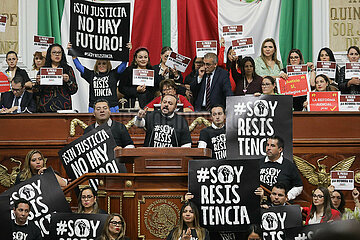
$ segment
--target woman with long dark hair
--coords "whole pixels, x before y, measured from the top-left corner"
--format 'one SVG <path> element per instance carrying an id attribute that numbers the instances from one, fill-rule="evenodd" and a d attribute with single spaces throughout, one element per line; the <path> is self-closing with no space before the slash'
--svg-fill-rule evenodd
<path id="1" fill-rule="evenodd" d="M 341 219 L 340 218 L 340 212 L 337 210 L 333 209 L 328 189 L 324 187 L 319 187 L 313 191 L 312 200 L 313 198 L 312 203 L 310 207 L 304 207 L 303 206 L 302 211 L 307 214 L 306 220 L 305 224 L 307 225 L 312 224 L 328 222 Z"/>
<path id="2" fill-rule="evenodd" d="M 255 70 L 255 64 L 254 60 L 250 57 L 245 57 L 241 60 L 240 65 L 241 73 L 238 72 L 235 66 L 235 64 L 232 65 L 232 75 L 235 80 L 236 80 L 236 84 L 235 95 L 239 95 L 252 94 L 262 91 L 261 86 L 262 82 L 262 78 L 258 75 L 257 74 Z"/>
<path id="3" fill-rule="evenodd" d="M 345 66 L 344 66 L 340 69 L 339 78 L 339 88 L 343 94 L 360 94 L 360 81 L 359 77 L 353 77 L 350 79 L 346 79 L 345 76 Z M 355 46 L 350 46 L 347 51 L 347 57 L 350 63 L 351 62 L 359 62 L 360 56 L 360 51 L 359 47 Z"/>
<path id="4" fill-rule="evenodd" d="M 336 62 L 334 55 L 331 49 L 326 47 L 325 47 L 321 49 L 320 50 L 318 56 L 317 61 L 330 62 Z M 332 85 L 338 88 L 338 84 L 340 76 L 339 73 L 340 73 L 338 65 L 336 63 L 336 67 L 335 78 L 329 78 L 330 80 L 330 85 Z M 310 81 L 311 86 L 314 86 L 314 82 L 312 82 Z"/>
<path id="5" fill-rule="evenodd" d="M 34 87 L 34 93 L 40 97 L 39 108 L 39 112 L 55 112 L 59 110 L 71 110 L 72 106 L 71 95 L 75 94 L 78 90 L 78 86 L 76 82 L 75 75 L 73 69 L 67 63 L 66 57 L 62 46 L 58 44 L 52 44 L 48 49 L 46 54 L 44 67 L 49 68 L 62 68 L 63 72 L 63 81 L 62 85 L 57 86 L 47 85 L 40 85 L 40 75 L 37 76 L 37 81 Z"/>
<path id="6" fill-rule="evenodd" d="M 180 216 L 179 223 L 169 234 L 165 240 L 188 240 L 192 239 L 205 240 L 210 240 L 209 233 L 206 229 L 201 227 L 199 223 L 199 214 L 198 210 L 196 206 L 193 202 L 186 202 L 182 207 L 180 211 Z"/>

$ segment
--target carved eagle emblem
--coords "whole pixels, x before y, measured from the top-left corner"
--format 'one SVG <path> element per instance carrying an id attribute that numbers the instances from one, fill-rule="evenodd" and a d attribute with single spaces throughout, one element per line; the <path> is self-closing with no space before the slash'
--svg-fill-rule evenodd
<path id="1" fill-rule="evenodd" d="M 12 171 L 9 175 L 8 170 L 9 169 L 1 164 L 0 165 L 0 184 L 3 186 L 8 188 L 12 186 L 15 182 L 17 176 L 20 171 L 20 170 L 22 163 L 22 162 L 13 158 L 10 158 L 11 162 L 15 162 L 19 165 L 12 168 Z"/>
<path id="2" fill-rule="evenodd" d="M 293 156 L 294 162 L 299 170 L 306 179 L 308 179 L 309 183 L 313 185 L 320 186 L 328 187 L 329 186 L 331 182 L 330 177 L 330 172 L 326 172 L 327 165 L 323 164 L 319 162 L 324 160 L 328 157 L 326 156 L 317 160 L 318 170 L 319 171 L 316 171 L 316 167 L 314 165 L 307 161 L 301 158 L 294 155 Z M 330 168 L 330 171 L 348 171 L 355 159 L 355 156 L 352 156 L 337 163 Z"/>

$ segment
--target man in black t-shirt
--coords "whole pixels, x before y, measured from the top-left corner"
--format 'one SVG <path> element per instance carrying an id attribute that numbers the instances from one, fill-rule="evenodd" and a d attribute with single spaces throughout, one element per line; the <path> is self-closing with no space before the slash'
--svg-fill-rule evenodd
<path id="1" fill-rule="evenodd" d="M 287 159 L 283 158 L 282 154 L 284 147 L 284 143 L 283 139 L 278 136 L 272 136 L 267 140 L 266 151 L 266 157 L 260 160 L 259 166 L 260 168 L 260 181 L 265 187 L 270 188 L 276 184 L 277 182 L 281 182 L 285 185 L 288 192 L 287 196 L 288 200 L 292 200 L 302 193 L 303 186 L 302 181 L 299 174 L 298 170 L 293 162 Z"/>
<path id="2" fill-rule="evenodd" d="M 188 124 L 184 117 L 178 115 L 174 112 L 176 108 L 177 104 L 177 96 L 165 94 L 161 100 L 161 110 L 152 112 L 147 114 L 146 110 L 140 109 L 136 117 L 135 124 L 138 127 L 144 127 L 146 130 L 146 134 L 144 143 L 144 147 L 191 147 L 191 136 L 189 130 Z"/>
<path id="3" fill-rule="evenodd" d="M 13 223 L 13 231 L 12 235 L 14 240 L 24 239 L 29 240 L 43 240 L 40 229 L 31 221 L 27 220 L 30 212 L 30 204 L 27 200 L 23 199 L 15 200 L 15 204 L 13 209 L 15 217 L 15 219 Z"/>
<path id="4" fill-rule="evenodd" d="M 225 123 L 226 119 L 225 110 L 222 105 L 218 104 L 213 106 L 210 111 L 211 115 L 212 125 L 208 127 L 201 130 L 198 144 L 198 148 L 210 148 L 212 151 L 212 159 L 226 159 L 226 132 Z"/>

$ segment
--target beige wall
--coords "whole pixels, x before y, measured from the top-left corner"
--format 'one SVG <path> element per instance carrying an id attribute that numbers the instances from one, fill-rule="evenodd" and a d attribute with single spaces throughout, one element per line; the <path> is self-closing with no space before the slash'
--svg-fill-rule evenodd
<path id="1" fill-rule="evenodd" d="M 329 0 L 329 27 L 330 47 L 333 51 L 337 52 L 342 51 L 346 51 L 350 46 L 355 45 L 360 46 L 360 0 Z"/>
<path id="2" fill-rule="evenodd" d="M 6 31 L 4 32 L 0 32 L 0 54 L 5 54 L 9 51 L 12 50 L 18 52 L 19 50 L 19 37 L 18 10 L 18 1 L 16 0 L 1 0 L 0 3 L 0 14 L 3 15 L 7 16 Z"/>

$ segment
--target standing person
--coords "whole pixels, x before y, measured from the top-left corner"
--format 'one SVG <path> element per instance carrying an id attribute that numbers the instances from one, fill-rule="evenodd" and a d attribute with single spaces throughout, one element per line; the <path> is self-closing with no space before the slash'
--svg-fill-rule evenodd
<path id="1" fill-rule="evenodd" d="M 350 79 L 345 79 L 345 66 L 344 66 L 340 69 L 339 78 L 339 88 L 342 94 L 360 94 L 360 81 L 359 77 L 353 77 Z M 347 57 L 350 63 L 351 62 L 359 62 L 360 55 L 360 51 L 359 47 L 355 46 L 350 46 L 347 52 Z"/>
<path id="2" fill-rule="evenodd" d="M 340 212 L 332 208 L 332 204 L 330 198 L 329 190 L 323 187 L 318 187 L 313 193 L 312 197 L 313 197 L 312 203 L 310 207 L 303 207 L 302 210 L 305 214 L 307 214 L 305 225 L 330 222 L 335 220 L 339 220 L 341 219 L 340 214 Z"/>
<path id="3" fill-rule="evenodd" d="M 177 83 L 183 83 L 183 78 L 181 72 L 180 72 L 173 68 L 166 66 L 165 64 L 170 54 L 173 50 L 171 47 L 167 46 L 166 46 L 162 48 L 160 56 L 160 63 L 157 65 L 153 66 L 153 67 L 155 71 L 159 76 L 159 81 L 161 81 L 167 79 L 172 79 Z"/>
<path id="4" fill-rule="evenodd" d="M 217 66 L 218 62 L 217 54 L 211 53 L 207 53 L 204 57 L 205 73 L 200 71 L 197 80 L 192 87 L 192 92 L 198 92 L 197 100 L 196 98 L 195 103 L 195 111 L 209 111 L 211 106 L 217 104 L 222 104 L 224 107 L 226 104 L 226 97 L 234 95 L 231 88 L 229 77 L 229 73 L 225 70 Z"/>
<path id="5" fill-rule="evenodd" d="M 79 71 L 83 79 L 85 79 L 89 84 L 89 105 L 88 112 L 93 114 L 94 110 L 94 102 L 98 99 L 106 99 L 109 103 L 111 112 L 118 112 L 119 108 L 118 103 L 118 94 L 117 92 L 118 80 L 121 74 L 126 68 L 127 62 L 122 62 L 120 65 L 113 69 L 110 60 L 97 59 L 94 66 L 94 70 L 90 70 L 82 65 L 79 60 L 76 56 L 72 56 L 72 58 L 77 70 Z M 131 43 L 127 43 L 127 47 L 131 50 Z M 72 45 L 71 43 L 68 43 L 68 49 L 71 49 Z"/>
<path id="6" fill-rule="evenodd" d="M 78 86 L 76 82 L 75 75 L 73 69 L 67 63 L 66 57 L 62 46 L 58 44 L 52 44 L 48 49 L 46 54 L 45 63 L 44 67 L 51 68 L 63 68 L 63 84 L 59 86 L 40 85 L 40 75 L 37 76 L 37 81 L 34 87 L 34 92 L 40 97 L 39 104 L 39 108 L 40 112 L 56 112 L 59 110 L 71 110 L 72 106 L 71 95 L 75 94 L 78 90 Z"/>
<path id="7" fill-rule="evenodd" d="M 196 84 L 197 79 L 199 74 L 200 68 L 201 68 L 203 72 L 205 71 L 203 59 L 204 58 L 195 56 L 193 60 L 192 71 L 190 74 L 185 77 L 184 84 L 186 89 L 185 94 L 185 95 L 190 103 L 193 104 L 194 104 L 194 99 L 198 98 L 197 97 L 197 93 L 196 92 L 192 92 L 191 87 L 192 85 Z"/>
<path id="8" fill-rule="evenodd" d="M 275 42 L 275 40 L 271 38 L 268 38 L 263 41 L 261 48 L 261 55 L 255 59 L 255 65 L 256 73 L 260 76 L 262 77 L 267 76 L 271 76 L 274 78 L 283 77 L 281 78 L 287 79 L 287 75 L 283 72 L 280 70 L 284 68 L 283 67 L 282 63 L 277 58 L 277 48 Z"/>
<path id="9" fill-rule="evenodd" d="M 36 104 L 33 98 L 33 94 L 25 90 L 25 84 L 20 74 L 14 77 L 11 81 L 11 91 L 2 93 L 1 95 L 0 108 L 1 106 L 0 113 L 32 113 L 36 112 Z"/>
<path id="10" fill-rule="evenodd" d="M 129 240 L 131 239 L 125 236 L 126 230 L 126 224 L 124 219 L 120 214 L 114 213 L 110 214 L 105 223 L 101 236 L 96 239 L 97 240 Z"/>
<path id="11" fill-rule="evenodd" d="M 158 88 L 159 83 L 158 76 L 154 73 L 154 87 L 151 87 L 143 85 L 138 85 L 140 86 L 133 85 L 133 69 L 145 69 L 154 70 L 150 63 L 149 54 L 148 49 L 142 47 L 137 49 L 134 53 L 133 60 L 129 67 L 127 67 L 120 77 L 120 83 L 118 87 L 119 91 L 126 96 L 124 97 L 130 101 L 126 106 L 133 108 L 135 105 L 136 100 L 138 100 L 141 108 L 144 108 L 146 104 L 150 102 L 154 98 L 156 89 Z"/>
<path id="12" fill-rule="evenodd" d="M 20 240 L 18 239 L 25 240 L 43 240 L 40 229 L 31 221 L 27 220 L 31 209 L 30 203 L 26 200 L 20 198 L 19 200 L 15 200 L 13 211 L 15 216 L 15 220 L 11 223 L 13 223 L 13 240 Z"/>
<path id="13" fill-rule="evenodd" d="M 146 134 L 144 142 L 144 147 L 191 147 L 192 142 L 188 124 L 184 117 L 180 116 L 174 112 L 176 108 L 177 104 L 177 100 L 176 96 L 167 94 L 162 96 L 161 105 L 161 110 L 148 113 L 146 113 L 146 110 L 140 109 L 136 117 L 135 124 L 138 127 L 145 127 L 146 131 Z"/>
<path id="14" fill-rule="evenodd" d="M 317 61 L 332 62 L 336 62 L 334 55 L 331 49 L 326 47 L 320 50 L 318 56 Z M 337 88 L 338 88 L 339 77 L 339 68 L 337 64 L 336 63 L 336 67 L 335 78 L 329 78 L 330 80 L 330 85 L 332 85 Z M 311 86 L 314 87 L 315 82 L 310 82 Z"/>
<path id="15" fill-rule="evenodd" d="M 35 149 L 33 149 L 28 152 L 25 158 L 23 168 L 17 176 L 16 178 L 15 185 L 27 180 L 36 175 L 39 175 L 43 173 L 46 169 L 46 160 L 43 155 L 39 150 Z M 67 180 L 61 177 L 60 177 L 58 173 L 55 173 L 56 178 L 60 186 L 61 187 L 65 187 L 67 184 Z"/>
<path id="16" fill-rule="evenodd" d="M 289 160 L 284 158 L 282 155 L 284 148 L 284 141 L 281 137 L 274 135 L 267 140 L 266 149 L 266 157 L 260 160 L 259 166 L 260 170 L 260 182 L 269 189 L 278 182 L 282 182 L 286 187 L 288 191 L 287 196 L 288 200 L 293 200 L 299 195 L 300 195 L 303 189 L 303 184 L 298 171 L 294 163 Z"/>
<path id="17" fill-rule="evenodd" d="M 31 89 L 32 87 L 32 83 L 26 71 L 27 70 L 22 69 L 17 66 L 18 58 L 18 56 L 16 52 L 14 51 L 8 51 L 6 55 L 6 62 L 8 66 L 8 67 L 5 71 L 10 77 L 9 81 L 10 81 L 16 76 L 21 76 L 25 83 L 25 87 L 28 89 Z"/>
<path id="18" fill-rule="evenodd" d="M 239 73 L 236 69 L 234 63 L 232 66 L 232 75 L 236 82 L 236 86 L 235 93 L 236 96 L 248 94 L 253 94 L 261 91 L 262 78 L 256 73 L 254 60 L 250 57 L 245 57 L 241 60 L 240 65 L 241 73 Z"/>
<path id="19" fill-rule="evenodd" d="M 210 126 L 201 130 L 198 144 L 198 148 L 210 148 L 212 151 L 212 159 L 226 159 L 226 129 L 225 125 L 226 119 L 225 108 L 221 105 L 214 105 L 210 111 L 212 123 Z"/>
<path id="20" fill-rule="evenodd" d="M 33 61 L 32 68 L 29 73 L 31 81 L 34 83 L 36 82 L 36 77 L 41 67 L 43 67 L 45 63 L 45 57 L 42 52 L 35 52 L 33 55 Z M 44 53 L 46 53 L 45 51 Z"/>
<path id="21" fill-rule="evenodd" d="M 106 210 L 105 212 L 104 210 L 99 208 L 97 200 L 97 192 L 92 187 L 88 186 L 84 187 L 80 191 L 78 199 L 78 208 L 77 212 L 80 213 L 87 213 L 91 214 L 95 213 L 106 214 Z"/>
<path id="22" fill-rule="evenodd" d="M 165 240 L 189 240 L 193 239 L 204 240 L 209 240 L 210 238 L 209 233 L 207 229 L 201 227 L 199 223 L 199 213 L 197 208 L 195 204 L 191 202 L 186 202 L 182 207 L 180 211 L 180 216 L 179 223 L 169 234 Z"/>

